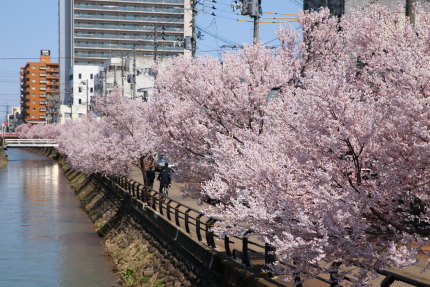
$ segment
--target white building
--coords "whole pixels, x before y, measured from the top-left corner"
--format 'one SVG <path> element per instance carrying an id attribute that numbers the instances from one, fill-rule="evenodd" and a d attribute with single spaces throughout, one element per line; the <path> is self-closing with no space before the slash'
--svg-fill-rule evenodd
<path id="1" fill-rule="evenodd" d="M 95 93 L 99 95 L 106 95 L 116 87 L 122 88 L 122 93 L 125 97 L 134 98 L 142 98 L 142 100 L 148 100 L 152 94 L 154 83 L 154 78 L 151 72 L 151 67 L 154 63 L 152 57 L 142 56 L 140 57 L 128 57 L 121 60 L 121 58 L 112 58 L 106 61 L 95 78 Z"/>
<path id="2" fill-rule="evenodd" d="M 85 115 L 92 109 L 91 104 L 91 100 L 95 93 L 94 90 L 94 81 L 95 77 L 99 71 L 100 67 L 92 65 L 74 65 L 71 74 L 69 75 L 69 79 L 71 87 L 65 94 L 65 99 L 60 107 L 61 121 L 62 123 L 67 119 L 73 119 L 81 117 Z"/>
<path id="3" fill-rule="evenodd" d="M 77 99 L 85 100 L 79 95 L 75 94 L 77 88 L 82 79 L 77 79 L 74 68 L 76 65 L 83 66 L 102 66 L 106 60 L 117 57 L 123 58 L 132 53 L 138 57 L 166 57 L 184 54 L 191 55 L 190 49 L 192 12 L 190 8 L 190 0 L 77 0 L 59 0 L 59 45 L 60 67 L 60 96 L 63 110 Z M 74 119 L 74 112 L 71 108 L 71 114 Z"/>

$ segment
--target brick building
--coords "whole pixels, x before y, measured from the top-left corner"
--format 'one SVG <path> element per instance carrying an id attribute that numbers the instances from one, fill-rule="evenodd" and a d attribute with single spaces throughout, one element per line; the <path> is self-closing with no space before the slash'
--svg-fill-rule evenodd
<path id="1" fill-rule="evenodd" d="M 29 62 L 20 70 L 21 78 L 21 109 L 24 122 L 37 124 L 38 123 L 48 123 L 57 122 L 59 102 L 59 64 L 51 62 L 50 51 L 48 50 L 41 50 L 39 62 Z"/>

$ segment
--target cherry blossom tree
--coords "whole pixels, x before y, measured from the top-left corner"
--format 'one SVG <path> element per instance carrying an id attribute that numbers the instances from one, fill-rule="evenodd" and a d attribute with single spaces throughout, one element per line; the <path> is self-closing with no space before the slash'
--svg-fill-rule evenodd
<path id="1" fill-rule="evenodd" d="M 210 179 L 213 170 L 212 147 L 217 145 L 217 135 L 221 134 L 233 137 L 236 141 L 242 142 L 232 131 L 236 129 L 250 129 L 257 133 L 262 133 L 265 128 L 264 117 L 265 107 L 270 100 L 270 94 L 274 88 L 281 86 L 291 77 L 291 70 L 283 68 L 290 64 L 287 57 L 282 58 L 261 46 L 249 46 L 235 54 L 226 54 L 222 63 L 217 59 L 206 57 L 191 59 L 184 57 L 176 58 L 158 68 L 157 86 L 153 104 L 156 117 L 156 127 L 161 137 L 162 146 L 167 154 L 174 160 L 180 163 L 176 178 L 187 183 L 186 192 L 191 196 L 199 195 L 201 184 Z"/>
<path id="2" fill-rule="evenodd" d="M 38 124 L 31 126 L 31 128 L 26 132 L 25 136 L 26 138 L 43 139 L 53 139 L 57 138 L 59 134 L 59 130 L 60 126 L 57 124 Z"/>
<path id="3" fill-rule="evenodd" d="M 420 248 L 430 234 L 430 219 L 428 213 L 430 202 L 429 182 L 430 164 L 429 66 L 430 62 L 430 15 L 417 8 L 417 21 L 414 27 L 401 13 L 393 13 L 379 6 L 370 6 L 339 18 L 333 17 L 326 10 L 299 16 L 303 34 L 299 39 L 292 29 L 282 29 L 278 35 L 282 45 L 278 51 L 270 52 L 259 46 L 248 47 L 234 55 L 227 55 L 223 62 L 208 58 L 188 60 L 180 57 L 159 71 L 156 103 L 158 128 L 164 137 L 163 146 L 188 170 L 179 174 L 188 183 L 188 191 L 215 199 L 220 203 L 210 212 L 225 219 L 229 226 L 248 226 L 266 242 L 274 245 L 279 259 L 294 266 L 277 265 L 273 269 L 278 272 L 298 272 L 311 277 L 331 268 L 339 261 L 344 267 L 342 275 L 359 266 L 361 271 L 354 273 L 357 285 L 364 285 L 375 270 L 392 266 L 405 266 L 413 263 Z"/>
<path id="4" fill-rule="evenodd" d="M 31 129 L 32 125 L 30 124 L 25 123 L 18 125 L 15 129 L 15 133 L 18 134 L 19 138 L 26 138 L 26 136 L 27 132 Z"/>
<path id="5" fill-rule="evenodd" d="M 106 97 L 99 97 L 96 101 L 95 109 L 101 116 L 101 118 L 90 117 L 77 121 L 70 121 L 64 125 L 61 135 L 59 138 L 60 150 L 67 155 L 72 166 L 77 169 L 89 174 L 97 172 L 108 175 L 125 175 L 130 173 L 133 166 L 137 166 L 145 177 L 144 166 L 144 159 L 149 155 L 153 154 L 155 145 L 157 146 L 158 141 L 153 132 L 151 125 L 151 114 L 148 103 L 137 100 L 122 97 L 120 89 L 116 89 Z"/>

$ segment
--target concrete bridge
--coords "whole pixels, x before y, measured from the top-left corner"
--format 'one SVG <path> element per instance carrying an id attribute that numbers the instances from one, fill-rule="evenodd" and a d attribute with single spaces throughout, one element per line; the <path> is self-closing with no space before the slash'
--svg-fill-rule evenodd
<path id="1" fill-rule="evenodd" d="M 56 140 L 52 139 L 10 139 L 6 138 L 5 140 L 4 138 L 4 148 L 43 148 L 50 147 L 54 148 L 58 147 Z"/>

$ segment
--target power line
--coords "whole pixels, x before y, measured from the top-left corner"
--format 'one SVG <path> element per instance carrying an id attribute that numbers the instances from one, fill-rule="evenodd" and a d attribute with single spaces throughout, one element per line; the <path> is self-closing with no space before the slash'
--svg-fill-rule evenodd
<path id="1" fill-rule="evenodd" d="M 237 43 L 235 43 L 235 42 L 225 38 L 221 37 L 210 32 L 198 26 L 197 25 L 197 29 L 223 42 L 231 45 L 237 45 Z"/>

